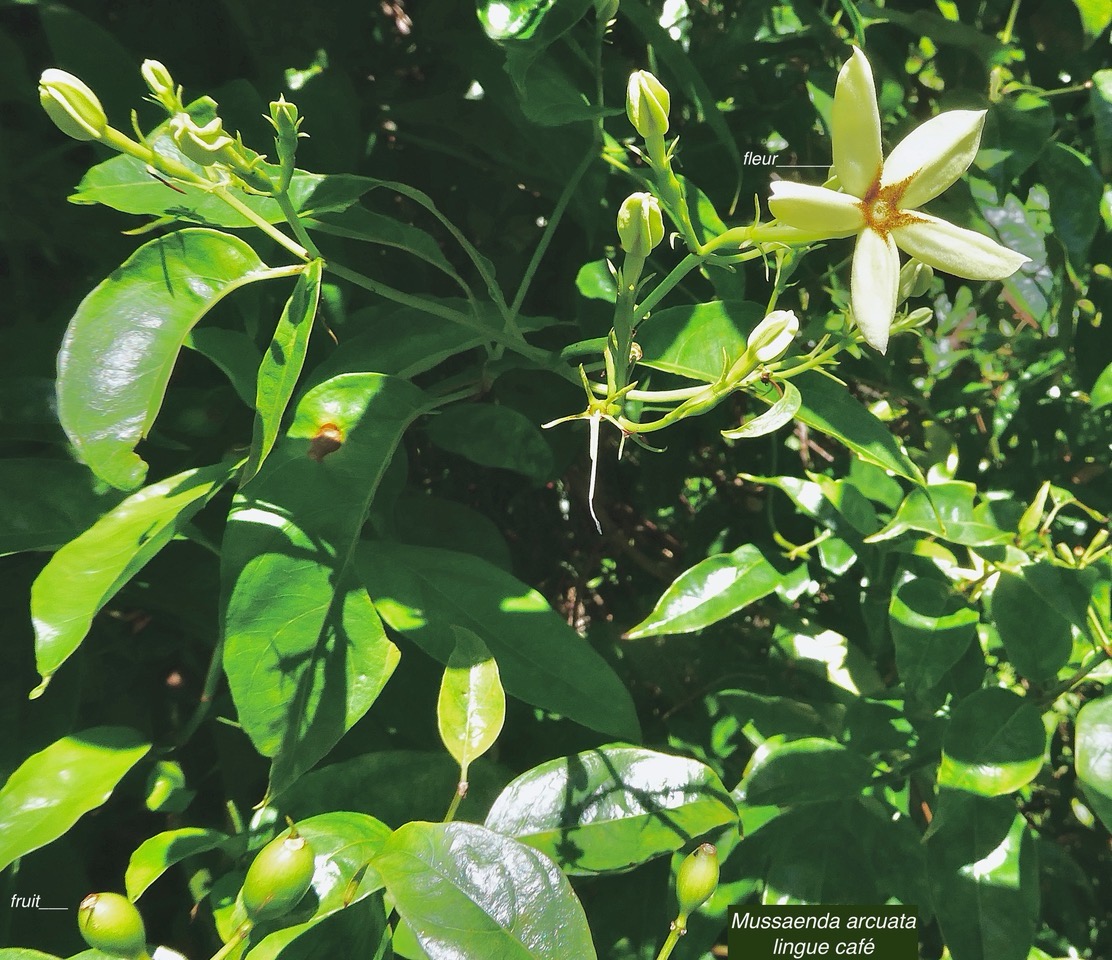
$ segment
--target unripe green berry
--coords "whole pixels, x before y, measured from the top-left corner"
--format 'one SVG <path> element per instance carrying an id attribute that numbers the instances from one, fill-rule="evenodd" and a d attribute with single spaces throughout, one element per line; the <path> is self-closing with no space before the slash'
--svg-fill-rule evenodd
<path id="1" fill-rule="evenodd" d="M 78 923 L 81 934 L 90 947 L 108 954 L 132 960 L 140 960 L 147 957 L 146 936 L 143 920 L 135 906 L 125 896 L 112 892 L 90 894 L 81 902 L 78 912 Z"/>
<path id="2" fill-rule="evenodd" d="M 658 200 L 648 193 L 634 193 L 629 196 L 620 207 L 617 218 L 617 229 L 623 250 L 630 255 L 645 258 L 663 240 L 664 230 L 662 214 Z"/>
<path id="3" fill-rule="evenodd" d="M 629 78 L 627 92 L 627 114 L 633 126 L 646 141 L 652 137 L 663 137 L 669 129 L 670 94 L 660 81 L 650 72 L 641 70 L 633 73 Z"/>
<path id="4" fill-rule="evenodd" d="M 292 828 L 289 832 L 272 841 L 260 851 L 248 870 L 242 889 L 242 901 L 248 917 L 254 922 L 281 916 L 296 906 L 309 889 L 314 873 L 314 852 L 307 840 Z"/>
<path id="5" fill-rule="evenodd" d="M 76 76 L 60 69 L 50 68 L 42 73 L 39 84 L 40 104 L 53 122 L 62 132 L 73 138 L 81 141 L 98 140 L 104 137 L 108 124 L 107 117 L 99 100 L 90 88 Z"/>
<path id="6" fill-rule="evenodd" d="M 709 843 L 703 843 L 690 854 L 681 865 L 677 874 L 676 889 L 680 916 L 686 918 L 706 901 L 715 891 L 719 882 L 719 863 L 715 846 Z"/>

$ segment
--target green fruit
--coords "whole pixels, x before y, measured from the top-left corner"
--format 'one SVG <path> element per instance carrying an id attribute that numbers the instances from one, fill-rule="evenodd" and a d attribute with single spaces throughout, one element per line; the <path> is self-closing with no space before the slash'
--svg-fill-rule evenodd
<path id="1" fill-rule="evenodd" d="M 677 875 L 676 889 L 680 914 L 684 919 L 705 902 L 715 891 L 719 882 L 719 865 L 716 848 L 712 844 L 703 843 L 687 857 L 681 865 Z"/>
<path id="2" fill-rule="evenodd" d="M 135 906 L 125 897 L 116 893 L 96 893 L 88 895 L 81 903 L 78 912 L 78 923 L 81 934 L 90 947 L 109 954 L 134 960 L 147 957 L 145 928 L 142 918 Z"/>
<path id="3" fill-rule="evenodd" d="M 309 888 L 314 872 L 314 853 L 307 840 L 292 828 L 288 833 L 275 839 L 260 851 L 248 870 L 242 889 L 242 901 L 248 916 L 253 922 L 278 917 L 288 912 L 300 901 Z"/>

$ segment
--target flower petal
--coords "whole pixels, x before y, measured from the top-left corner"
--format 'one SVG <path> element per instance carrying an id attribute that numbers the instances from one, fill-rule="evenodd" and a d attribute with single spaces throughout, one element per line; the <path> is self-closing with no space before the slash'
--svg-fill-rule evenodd
<path id="1" fill-rule="evenodd" d="M 1005 247 L 983 235 L 916 210 L 914 215 L 919 222 L 899 227 L 891 232 L 898 246 L 914 257 L 934 268 L 964 279 L 977 280 L 1001 280 L 1013 274 L 1023 264 L 1030 259 Z"/>
<path id="2" fill-rule="evenodd" d="M 901 141 L 892 151 L 884 164 L 881 185 L 885 187 L 910 180 L 898 205 L 903 209 L 915 209 L 942 193 L 968 169 L 977 152 L 987 111 L 952 110 L 943 113 L 925 122 Z"/>
<path id="3" fill-rule="evenodd" d="M 865 222 L 857 198 L 825 188 L 788 181 L 777 181 L 772 184 L 769 208 L 774 216 L 788 225 L 799 229 L 821 234 L 828 238 L 834 238 L 852 235 L 862 229 Z"/>
<path id="4" fill-rule="evenodd" d="M 851 303 L 854 317 L 867 342 L 882 354 L 886 352 L 890 330 L 896 308 L 900 266 L 897 248 L 891 235 L 883 235 L 867 227 L 860 233 L 853 256 L 851 278 Z"/>
<path id="5" fill-rule="evenodd" d="M 866 57 L 858 48 L 854 48 L 851 58 L 843 65 L 837 81 L 831 116 L 833 163 L 837 176 L 846 191 L 861 198 L 880 176 L 883 160 L 881 144 L 881 128 L 875 88 L 871 68 Z"/>

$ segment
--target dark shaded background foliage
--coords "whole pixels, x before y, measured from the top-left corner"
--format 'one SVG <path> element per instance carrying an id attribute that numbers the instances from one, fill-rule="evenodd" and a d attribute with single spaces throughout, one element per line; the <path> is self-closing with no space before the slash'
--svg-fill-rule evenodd
<path id="1" fill-rule="evenodd" d="M 144 94 L 136 67 L 146 56 L 164 61 L 191 95 L 210 93 L 247 142 L 266 143 L 265 102 L 285 89 L 308 119 L 299 167 L 401 180 L 428 193 L 494 263 L 507 285 L 521 274 L 554 201 L 590 142 L 587 126 L 537 127 L 522 116 L 499 48 L 484 36 L 468 0 L 323 4 L 200 0 L 187 4 L 76 1 L 69 4 L 0 3 L 0 330 L 0 434 L 4 457 L 68 458 L 51 406 L 56 345 L 80 297 L 135 249 L 122 214 L 62 201 L 102 149 L 62 140 L 38 107 L 33 84 L 42 67 L 61 66 L 85 78 L 117 120 Z M 708 554 L 752 541 L 776 554 L 775 533 L 797 544 L 813 538 L 814 526 L 774 490 L 738 480 L 738 473 L 846 476 L 854 463 L 836 443 L 803 432 L 726 446 L 717 432 L 739 422 L 739 403 L 671 430 L 662 456 L 629 450 L 620 465 L 604 458 L 599 499 L 605 534 L 595 534 L 586 511 L 585 433 L 574 426 L 546 434 L 559 466 L 544 486 L 434 448 L 420 427 L 405 438 L 411 496 L 426 492 L 476 512 L 433 523 L 416 500 L 402 518 L 417 543 L 488 537 L 522 580 L 537 586 L 618 668 L 634 692 L 647 743 L 694 752 L 735 784 L 752 751 L 717 689 L 807 689 L 770 650 L 770 630 L 786 613 L 775 597 L 698 635 L 621 644 L 619 634 L 641 619 L 672 578 Z M 1017 108 L 1015 98 L 992 105 L 983 146 L 1004 158 L 946 197 L 959 220 L 976 222 L 1012 194 L 1028 205 L 1020 234 L 1050 217 L 1041 290 L 1007 288 L 1006 300 L 963 301 L 958 280 L 935 281 L 936 331 L 897 341 L 887 359 L 870 354 L 839 371 L 865 401 L 889 398 L 893 428 L 925 468 L 958 450 L 958 476 L 1022 505 L 1049 479 L 1107 515 L 1112 507 L 1108 468 L 1112 405 L 1093 411 L 1087 398 L 1112 355 L 1112 284 L 1106 223 L 1100 221 L 1098 167 L 1055 170 L 1048 143 L 1072 145 L 1111 172 L 1085 89 Z M 73 668 L 59 674 L 46 700 L 24 699 L 36 680 L 26 598 L 45 553 L 4 558 L 0 780 L 29 755 L 76 727 L 119 722 L 170 742 L 192 711 L 215 637 L 218 560 L 193 542 L 175 542 L 114 600 Z M 891 141 L 939 108 L 980 105 L 994 65 L 1007 64 L 1033 88 L 1060 89 L 1110 64 L 1108 38 L 1086 38 L 1073 3 L 1024 1 L 1009 54 L 995 39 L 1011 8 L 1004 0 L 952 3 L 960 28 L 923 3 L 894 2 L 866 34 Z M 782 136 L 799 162 L 822 162 L 829 150 L 809 98 L 831 90 L 850 21 L 838 3 L 694 2 L 684 30 L 693 58 L 741 154 Z M 107 805 L 81 821 L 66 837 L 25 859 L 0 892 L 0 941 L 65 952 L 79 948 L 75 929 L 7 910 L 9 892 L 34 890 L 72 904 L 91 888 L 117 888 L 129 854 L 144 838 L 177 822 L 222 822 L 226 800 L 247 809 L 262 795 L 267 768 L 237 729 L 208 722 L 179 756 L 196 796 L 187 814 L 139 814 L 148 767 L 134 771 Z M 1080 827 L 1070 807 L 1069 722 L 1052 739 L 1052 763 L 1022 806 L 1042 837 L 1044 950 L 1072 944 L 1096 957 L 1112 955 L 1106 905 L 1112 893 L 1107 831 Z M 577 292 L 575 273 L 613 244 L 613 213 L 631 183 L 598 162 L 583 180 L 525 305 L 525 313 L 557 316 L 577 332 L 545 331 L 554 344 L 607 332 L 610 308 Z M 251 417 L 215 366 L 186 353 L 147 451 L 155 477 L 211 460 L 250 435 Z M 661 861 L 628 875 L 580 885 L 601 956 L 644 956 L 661 935 L 667 870 Z M 372 749 L 436 749 L 435 695 L 439 666 L 409 655 L 375 707 L 330 756 L 336 761 Z M 736 192 L 740 219 L 767 195 L 767 170 L 738 168 L 661 57 L 658 72 L 672 86 L 683 173 L 725 210 Z M 812 562 L 819 590 L 798 599 L 792 617 L 814 617 L 864 646 L 885 677 L 895 668 L 883 626 L 888 584 L 830 576 Z M 510 772 L 593 745 L 589 732 L 512 701 L 497 764 L 469 800 L 478 812 Z M 539 422 L 578 408 L 578 393 L 555 375 L 509 372 L 491 392 Z M 209 946 L 207 924 L 192 923 L 180 882 L 143 899 L 149 927 L 163 941 L 197 953 Z M 648 65 L 643 38 L 620 16 L 604 61 L 607 103 L 621 104 L 628 71 Z M 430 294 L 453 295 L 445 280 L 399 253 L 358 251 L 364 268 Z M 246 325 L 262 346 L 281 304 L 269 290 L 226 303 L 208 323 Z M 827 270 L 847 253 L 833 245 L 807 259 L 784 306 L 826 297 Z M 340 339 L 357 332 L 361 293 L 332 290 L 326 314 Z M 760 263 L 718 283 L 735 293 L 762 283 Z M 378 199 L 383 211 L 437 229 L 403 199 Z M 286 76 L 325 58 L 328 65 L 292 94 Z M 212 509 L 196 523 L 219 542 L 221 509 Z M 693 275 L 681 296 L 709 297 L 711 286 Z M 314 338 L 307 369 L 328 355 L 328 342 Z M 439 817 L 440 795 L 412 799 Z M 631 133 L 623 116 L 607 124 L 619 139 Z M 696 932 L 685 956 L 710 942 Z M 462 99 L 476 79 L 486 96 Z"/>

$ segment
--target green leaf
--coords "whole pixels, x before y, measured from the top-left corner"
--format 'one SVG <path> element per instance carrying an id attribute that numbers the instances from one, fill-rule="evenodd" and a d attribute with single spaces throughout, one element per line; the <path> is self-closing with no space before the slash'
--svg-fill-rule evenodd
<path id="1" fill-rule="evenodd" d="M 409 924 L 430 960 L 458 960 L 462 957 L 481 957 L 485 960 L 594 960 L 596 955 L 585 915 L 567 879 L 547 857 L 528 846 L 480 826 L 463 823 L 437 824 L 411 821 L 391 836 L 374 862 L 401 917 Z"/>
<path id="2" fill-rule="evenodd" d="M 764 317 L 764 306 L 748 301 L 714 301 L 706 303 L 667 308 L 653 313 L 638 329 L 636 339 L 642 351 L 641 365 L 709 383 L 720 379 L 724 369 L 744 352 L 748 335 Z"/>
<path id="3" fill-rule="evenodd" d="M 498 666 L 483 642 L 473 631 L 453 625 L 456 644 L 449 658 L 440 689 L 437 707 L 438 726 L 442 740 L 449 753 L 460 764 L 460 782 L 467 781 L 470 764 L 494 745 L 504 725 L 506 707 L 505 694 L 499 678 Z"/>
<path id="4" fill-rule="evenodd" d="M 793 383 L 785 381 L 782 386 L 783 392 L 768 410 L 741 425 L 740 427 L 722 432 L 724 438 L 733 440 L 754 438 L 774 432 L 792 420 L 800 408 L 802 401 L 801 395 Z"/>
<path id="5" fill-rule="evenodd" d="M 1095 410 L 1112 404 L 1112 362 L 1104 369 L 1095 382 L 1090 394 L 1092 407 Z"/>
<path id="6" fill-rule="evenodd" d="M 501 680 L 507 693 L 530 704 L 559 714 L 605 734 L 628 739 L 639 738 L 639 726 L 629 691 L 606 661 L 560 617 L 540 594 L 503 571 L 474 556 L 450 551 L 379 541 L 361 544 L 357 563 L 380 615 L 393 629 L 406 636 L 439 662 L 447 663 L 455 643 L 451 625 L 463 626 L 478 634 L 498 662 Z"/>
<path id="7" fill-rule="evenodd" d="M 94 617 L 125 583 L 141 570 L 231 478 L 237 465 L 226 463 L 190 470 L 149 486 L 126 498 L 85 532 L 59 549 L 36 579 L 31 591 L 31 614 L 35 632 L 36 664 L 43 681 L 32 696 L 41 695 L 53 674 L 76 651 L 88 633 Z"/>
<path id="8" fill-rule="evenodd" d="M 745 544 L 731 553 L 715 555 L 700 562 L 683 573 L 667 588 L 648 617 L 625 634 L 626 639 L 637 639 L 649 636 L 693 632 L 720 621 L 773 592 L 784 577 L 765 558 L 759 549 L 751 544 Z"/>
<path id="9" fill-rule="evenodd" d="M 119 492 L 96 484 L 86 468 L 72 461 L 25 458 L 0 459 L 0 488 L 5 492 L 0 501 L 0 556 L 23 551 L 56 549 L 90 527 L 103 513 L 117 505 L 123 496 Z"/>
<path id="10" fill-rule="evenodd" d="M 57 957 L 35 950 L 20 948 L 0 948 L 0 960 L 60 960 Z"/>
<path id="11" fill-rule="evenodd" d="M 944 739 L 938 781 L 941 786 L 990 797 L 1012 793 L 1033 780 L 1042 769 L 1046 747 L 1046 735 L 1038 708 L 1018 694 L 1000 687 L 991 687 L 978 691 L 959 701 L 953 709 Z"/>
<path id="12" fill-rule="evenodd" d="M 332 960 L 339 957 L 358 957 L 370 960 L 391 955 L 384 952 L 389 935 L 383 903 L 380 897 L 366 897 L 358 902 L 315 921 L 285 927 L 267 935 L 245 955 L 245 960 Z"/>
<path id="13" fill-rule="evenodd" d="M 899 674 L 909 691 L 923 693 L 940 683 L 947 671 L 960 660 L 974 638 L 979 617 L 977 611 L 944 582 L 916 577 L 903 583 L 893 595 L 889 608 L 890 625 Z"/>
<path id="14" fill-rule="evenodd" d="M 69 324 L 58 359 L 58 416 L 82 460 L 103 480 L 122 489 L 132 489 L 142 484 L 148 466 L 133 451 L 155 420 L 180 348 L 193 326 L 226 295 L 244 285 L 271 275 L 250 246 L 235 237 L 209 230 L 187 229 L 146 243 L 83 300 Z"/>
<path id="15" fill-rule="evenodd" d="M 1025 568 L 1018 574 L 1002 572 L 992 594 L 992 613 L 994 621 L 1010 660 L 1019 674 L 1037 680 L 1052 678 L 1069 661 L 1073 646 L 1071 624 L 1047 595 L 1046 588 L 1057 582 L 1063 589 L 1069 573 L 1045 563 L 1034 567 Z M 1031 580 L 1040 581 L 1044 590 L 1036 590 Z M 1087 604 L 1081 606 L 1082 619 Z"/>
<path id="16" fill-rule="evenodd" d="M 487 827 L 516 838 L 550 856 L 567 874 L 582 875 L 628 870 L 655 857 L 678 850 L 709 831 L 736 822 L 737 813 L 729 794 L 713 770 L 698 761 L 630 746 L 610 745 L 541 764 L 512 781 L 496 800 L 485 821 Z"/>
<path id="17" fill-rule="evenodd" d="M 1112 695 L 1087 702 L 1077 713 L 1074 743 L 1075 767 L 1078 780 L 1081 784 L 1087 801 L 1108 829 L 1112 827 Z"/>
<path id="18" fill-rule="evenodd" d="M 1091 40 L 1098 38 L 1108 27 L 1112 20 L 1112 0 L 1073 0 L 1081 19 L 1083 29 Z"/>
<path id="19" fill-rule="evenodd" d="M 582 296 L 589 299 L 595 299 L 610 303 L 615 303 L 617 298 L 617 288 L 616 281 L 607 260 L 603 259 L 589 262 L 583 265 L 577 273 L 576 280 L 577 289 Z"/>
<path id="20" fill-rule="evenodd" d="M 1090 105 L 1094 122 L 1094 133 L 1098 149 L 1101 172 L 1106 178 L 1112 174 L 1112 69 L 1102 69 L 1094 72 L 1092 76 L 1092 85 L 1090 89 Z M 1112 3 L 1108 5 L 1112 11 Z"/>
<path id="21" fill-rule="evenodd" d="M 983 519 L 983 512 L 978 513 L 973 505 L 977 489 L 975 484 L 962 481 L 951 481 L 912 490 L 900 506 L 890 522 L 881 530 L 866 538 L 867 543 L 885 542 L 912 531 L 930 534 L 952 543 L 970 546 L 983 546 L 1005 544 L 1014 541 L 1014 531 L 1003 530 Z"/>
<path id="22" fill-rule="evenodd" d="M 218 831 L 194 827 L 185 827 L 162 832 L 144 841 L 131 855 L 125 875 L 125 886 L 128 898 L 135 902 L 148 887 L 172 866 L 194 855 L 218 848 L 229 840 L 228 835 Z"/>
<path id="23" fill-rule="evenodd" d="M 454 405 L 430 420 L 428 430 L 430 439 L 441 449 L 458 454 L 481 466 L 509 469 L 537 480 L 548 479 L 554 469 L 551 449 L 536 425 L 522 413 L 510 407 L 486 403 Z"/>
<path id="24" fill-rule="evenodd" d="M 288 434 L 276 446 L 261 472 L 243 488 L 233 505 L 224 537 L 222 577 L 226 602 L 224 666 L 243 727 L 261 754 L 274 759 L 270 787 L 277 794 L 318 761 L 371 706 L 395 667 L 398 657 L 353 566 L 355 545 L 380 480 L 407 425 L 424 410 L 425 396 L 408 382 L 376 374 L 352 374 L 334 378 L 309 391 L 300 402 Z"/>
<path id="25" fill-rule="evenodd" d="M 870 783 L 873 767 L 865 757 L 831 740 L 811 737 L 795 740 L 785 740 L 777 736 L 763 743 L 750 759 L 742 784 L 745 803 L 751 806 L 770 805 L 785 806 L 842 799 L 858 795 Z"/>
<path id="26" fill-rule="evenodd" d="M 886 425 L 854 398 L 845 387 L 814 371 L 808 371 L 792 379 L 802 394 L 802 406 L 795 416 L 809 427 L 833 437 L 864 460 L 918 484 L 924 483 L 921 473 Z"/>
<path id="27" fill-rule="evenodd" d="M 294 290 L 284 308 L 270 345 L 259 366 L 255 404 L 256 415 L 250 457 L 244 471 L 244 481 L 255 475 L 273 448 L 287 407 L 293 395 L 305 358 L 319 302 L 323 272 L 323 261 L 314 259 L 299 276 Z"/>
<path id="28" fill-rule="evenodd" d="M 297 822 L 297 830 L 309 843 L 315 855 L 315 870 L 312 882 L 312 897 L 297 908 L 302 912 L 311 909 L 314 922 L 343 909 L 349 904 L 382 889 L 382 879 L 378 874 L 373 862 L 391 835 L 390 828 L 373 816 L 349 811 L 333 811 Z"/>
<path id="29" fill-rule="evenodd" d="M 244 331 L 202 326 L 193 329 L 184 342 L 185 346 L 205 356 L 225 373 L 237 395 L 249 409 L 255 404 L 257 372 L 262 361 L 262 355 L 252 339 Z"/>
<path id="30" fill-rule="evenodd" d="M 1034 839 L 1022 815 L 1016 812 L 1014 803 L 1006 798 L 989 799 L 958 792 L 942 790 L 926 843 L 929 886 L 934 912 L 954 960 L 1026 960 L 1039 916 L 1039 880 Z"/>
<path id="31" fill-rule="evenodd" d="M 485 33 L 492 40 L 500 42 L 510 40 L 524 41 L 529 39 L 541 24 L 545 15 L 553 4 L 555 0 L 479 0 L 477 7 L 478 18 Z"/>
<path id="32" fill-rule="evenodd" d="M 875 532 L 879 524 L 875 508 L 850 481 L 838 481 L 815 474 L 809 475 L 812 479 L 804 479 L 788 475 L 778 476 L 758 476 L 742 473 L 740 477 L 751 482 L 775 487 L 785 493 L 800 511 L 847 540 L 859 542 L 861 535 Z M 902 496 L 902 490 L 896 485 L 897 496 Z"/>
<path id="33" fill-rule="evenodd" d="M 1091 160 L 1083 154 L 1062 142 L 1055 141 L 1049 144 L 1040 157 L 1038 167 L 1050 198 L 1050 212 L 1054 235 L 1062 243 L 1075 270 L 1082 271 L 1087 268 L 1089 252 L 1100 223 L 1100 205 L 1103 192 L 1103 183 Z"/>
<path id="34" fill-rule="evenodd" d="M 151 748 L 135 730 L 106 726 L 92 728 L 61 738 L 22 763 L 0 790 L 0 872 L 21 856 L 50 843 L 68 831 L 82 815 L 102 805 L 109 797 L 120 780 Z"/>

